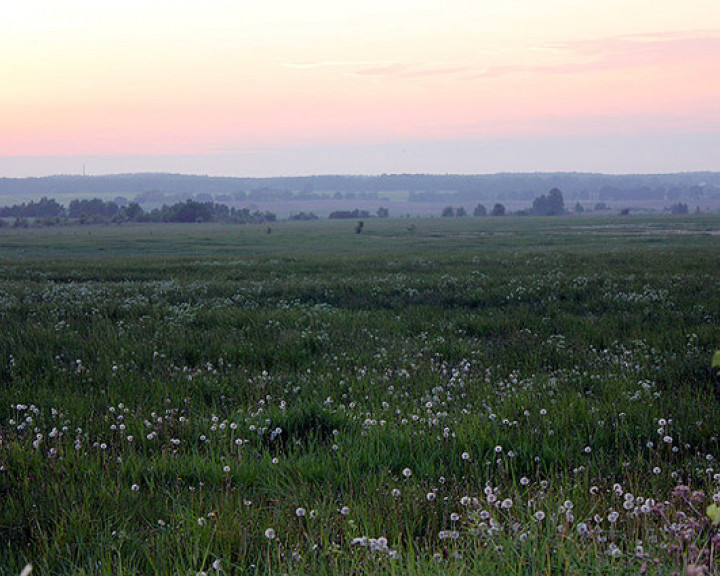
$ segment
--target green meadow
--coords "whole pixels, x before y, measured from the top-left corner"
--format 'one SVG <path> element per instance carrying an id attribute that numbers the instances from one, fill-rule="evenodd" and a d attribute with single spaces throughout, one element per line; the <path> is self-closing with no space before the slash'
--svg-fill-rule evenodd
<path id="1" fill-rule="evenodd" d="M 720 216 L 368 219 L 358 235 L 355 221 L 279 222 L 270 226 L 156 225 L 0 229 L 0 574 L 16 575 L 29 563 L 35 574 L 310 574 L 314 576 L 341 574 L 675 574 L 718 573 L 720 503 L 720 381 L 711 363 L 720 343 Z"/>

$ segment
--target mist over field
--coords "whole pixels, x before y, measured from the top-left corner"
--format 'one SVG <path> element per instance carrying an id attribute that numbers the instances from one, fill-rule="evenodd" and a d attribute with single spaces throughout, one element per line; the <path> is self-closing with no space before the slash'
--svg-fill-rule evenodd
<path id="1" fill-rule="evenodd" d="M 199 202 L 213 202 L 239 208 L 272 212 L 283 218 L 302 212 L 312 213 L 324 217 L 335 211 L 361 210 L 374 215 L 382 207 L 392 216 L 440 215 L 446 206 L 463 207 L 470 215 L 479 203 L 490 208 L 499 201 L 511 212 L 528 209 L 534 199 L 554 188 L 561 190 L 569 212 L 579 205 L 584 211 L 603 206 L 616 211 L 627 209 L 643 212 L 661 212 L 678 203 L 685 203 L 693 210 L 707 211 L 720 209 L 720 172 L 687 172 L 672 174 L 609 175 L 586 173 L 515 173 L 478 175 L 386 174 L 373 176 L 325 175 L 298 177 L 240 178 L 171 174 L 126 174 L 103 176 L 57 176 L 38 178 L 0 178 L 0 205 L 6 206 L 50 198 L 66 204 L 72 200 L 97 198 L 123 205 L 133 202 L 149 209 L 192 199 Z"/>

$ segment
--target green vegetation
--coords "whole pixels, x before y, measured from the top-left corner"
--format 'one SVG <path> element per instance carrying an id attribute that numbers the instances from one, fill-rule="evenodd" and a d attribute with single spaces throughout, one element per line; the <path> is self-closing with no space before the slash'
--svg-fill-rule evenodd
<path id="1" fill-rule="evenodd" d="M 32 219 L 33 226 L 55 226 L 61 224 L 120 224 L 132 222 L 161 223 L 201 223 L 212 222 L 242 224 L 256 224 L 276 221 L 276 217 L 272 212 L 252 212 L 247 208 L 237 208 L 211 202 L 200 202 L 190 199 L 170 205 L 163 204 L 161 208 L 156 208 L 147 212 L 137 203 L 127 203 L 121 206 L 113 201 L 104 201 L 97 198 L 71 201 L 66 209 L 54 200 L 43 197 L 39 202 L 22 203 L 7 207 L 0 207 L 0 227 L 7 225 L 3 218 L 14 218 L 13 228 L 27 228 L 30 224 L 28 219 Z"/>
<path id="2" fill-rule="evenodd" d="M 182 225 L 0 230 L 0 573 L 18 574 L 28 562 L 41 574 L 671 574 L 696 564 L 717 571 L 720 470 L 717 432 L 720 412 L 716 349 L 720 348 L 720 217 L 677 216 L 652 218 L 506 218 L 371 219 L 357 235 L 355 220 L 281 222 L 266 226 Z"/>

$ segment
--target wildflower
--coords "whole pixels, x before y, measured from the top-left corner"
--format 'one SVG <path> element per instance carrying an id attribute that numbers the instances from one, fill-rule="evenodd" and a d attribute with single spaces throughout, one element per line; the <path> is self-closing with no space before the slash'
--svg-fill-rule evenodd
<path id="1" fill-rule="evenodd" d="M 138 484 L 132 484 L 131 489 L 133 491 L 139 491 L 140 488 Z"/>
<path id="2" fill-rule="evenodd" d="M 507 498 L 502 501 L 501 506 L 504 509 L 508 509 L 512 507 L 513 503 L 511 499 L 509 498 Z"/>
<path id="3" fill-rule="evenodd" d="M 459 521 L 460 517 L 458 513 L 452 513 L 450 517 L 451 522 L 455 522 Z"/>
<path id="4" fill-rule="evenodd" d="M 213 563 L 212 566 L 214 570 L 219 571 L 222 569 L 222 564 L 220 559 L 216 559 Z"/>
<path id="5" fill-rule="evenodd" d="M 267 529 L 266 529 L 264 534 L 267 539 L 271 540 L 275 539 L 276 535 L 276 534 L 273 528 L 269 528 Z"/>
<path id="6" fill-rule="evenodd" d="M 711 521 L 713 526 L 717 526 L 720 525 L 720 508 L 717 503 L 713 503 L 708 506 L 706 510 L 706 514 Z"/>
<path id="7" fill-rule="evenodd" d="M 431 502 L 434 501 L 436 496 L 434 492 L 430 492 L 426 494 L 426 499 Z"/>
<path id="8" fill-rule="evenodd" d="M 540 521 L 544 520 L 546 515 L 545 514 L 543 511 L 539 510 L 534 514 L 534 516 L 535 520 Z"/>
<path id="9" fill-rule="evenodd" d="M 470 456 L 468 452 L 463 452 L 461 456 L 462 460 L 467 461 L 470 459 Z"/>
<path id="10" fill-rule="evenodd" d="M 716 350 L 713 356 L 711 363 L 711 368 L 715 369 L 715 370 L 719 375 L 720 373 L 720 350 Z"/>
<path id="11" fill-rule="evenodd" d="M 404 468 L 406 469 L 403 469 L 402 473 L 405 478 L 410 478 L 412 475 L 412 471 L 408 468 Z"/>
<path id="12" fill-rule="evenodd" d="M 348 516 L 350 512 L 350 511 L 349 507 L 345 506 L 340 509 L 340 514 L 344 516 Z"/>
<path id="13" fill-rule="evenodd" d="M 295 512 L 296 516 L 300 518 L 300 517 L 304 517 L 306 515 L 306 511 L 304 508 L 300 507 L 298 507 Z"/>

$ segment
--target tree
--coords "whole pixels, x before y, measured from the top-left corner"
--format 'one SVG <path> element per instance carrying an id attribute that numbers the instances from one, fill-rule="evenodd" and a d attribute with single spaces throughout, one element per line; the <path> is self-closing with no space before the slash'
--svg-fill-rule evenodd
<path id="1" fill-rule="evenodd" d="M 446 206 L 442 211 L 441 216 L 444 217 L 453 217 L 455 213 L 454 210 L 452 206 Z"/>
<path id="2" fill-rule="evenodd" d="M 484 217 L 487 215 L 487 211 L 486 207 L 482 204 L 478 204 L 475 208 L 472 214 L 476 217 Z"/>
<path id="3" fill-rule="evenodd" d="M 670 207 L 671 214 L 676 215 L 681 215 L 688 214 L 689 210 L 688 205 L 685 203 L 678 202 Z"/>
<path id="4" fill-rule="evenodd" d="M 499 203 L 496 203 L 493 207 L 491 213 L 492 216 L 503 216 L 506 214 L 506 210 L 504 205 Z"/>
<path id="5" fill-rule="evenodd" d="M 384 207 L 380 207 L 377 211 L 377 216 L 380 218 L 387 218 L 389 215 L 389 209 Z"/>
<path id="6" fill-rule="evenodd" d="M 457 208 L 455 214 L 456 217 L 463 217 L 467 216 L 467 212 L 465 208 L 462 206 L 461 206 Z"/>
<path id="7" fill-rule="evenodd" d="M 563 214 L 564 210 L 564 202 L 562 193 L 558 188 L 554 188 L 549 191 L 547 196 L 543 194 L 535 199 L 533 202 L 533 213 L 537 215 L 547 216 Z"/>

